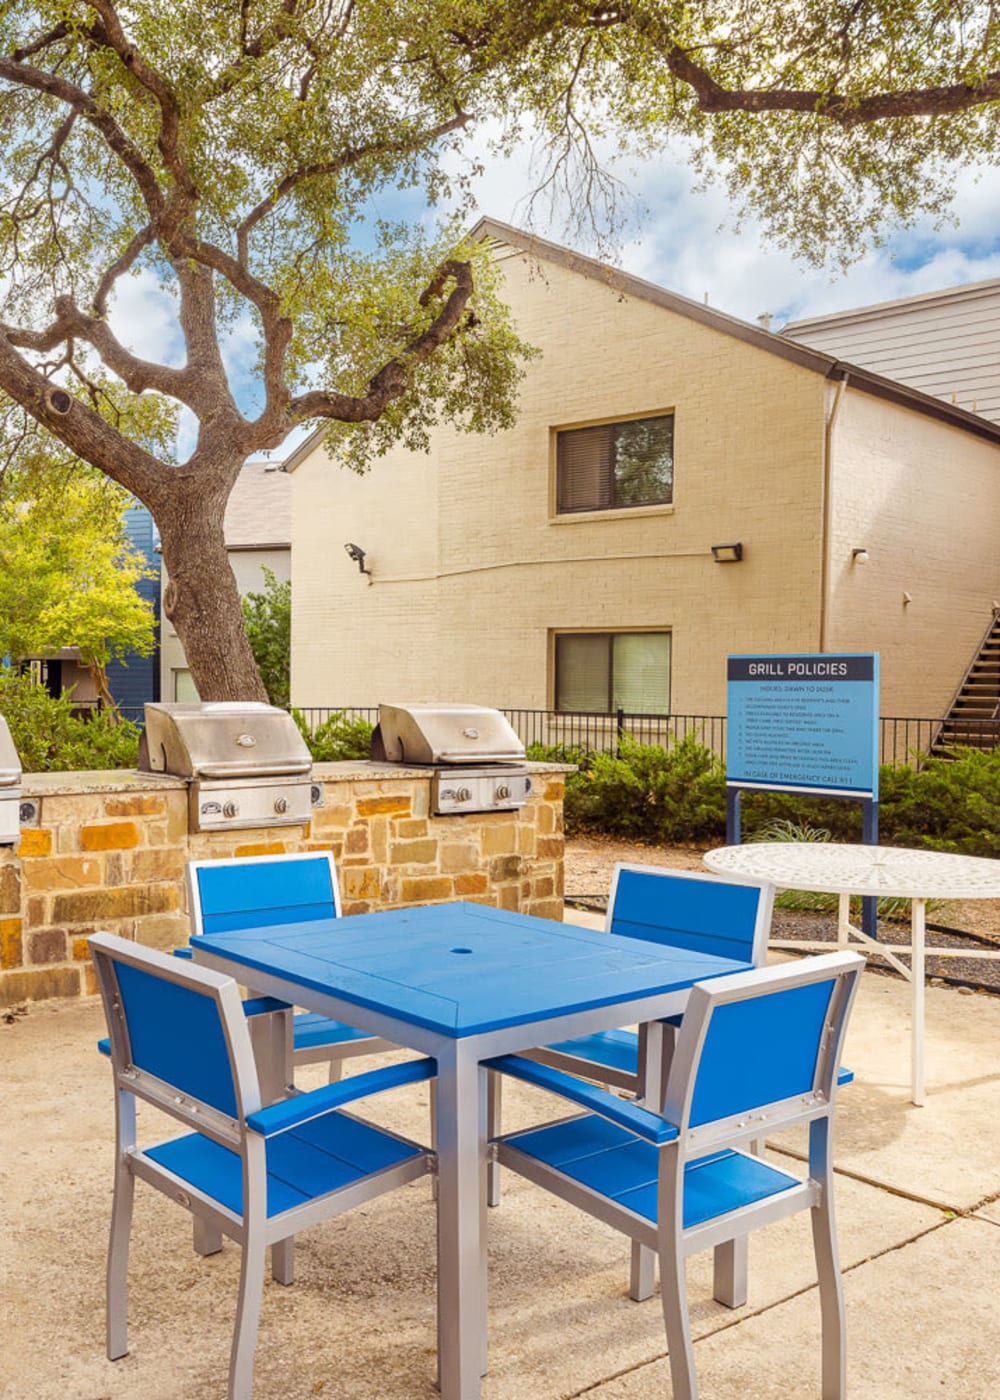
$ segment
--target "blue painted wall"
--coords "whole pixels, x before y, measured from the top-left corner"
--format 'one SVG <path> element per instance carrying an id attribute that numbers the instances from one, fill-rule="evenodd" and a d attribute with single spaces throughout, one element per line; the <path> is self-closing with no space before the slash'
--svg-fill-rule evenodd
<path id="1" fill-rule="evenodd" d="M 147 657 L 130 656 L 125 664 L 116 661 L 109 664 L 107 672 L 111 693 L 128 718 L 142 720 L 142 705 L 147 701 L 158 701 L 160 697 L 160 554 L 154 550 L 157 536 L 152 516 L 144 506 L 137 503 L 126 511 L 125 522 L 128 534 L 134 545 L 142 551 L 150 568 L 155 570 L 155 578 L 140 581 L 136 586 L 141 596 L 153 602 L 156 621 L 156 645 L 153 653 Z"/>

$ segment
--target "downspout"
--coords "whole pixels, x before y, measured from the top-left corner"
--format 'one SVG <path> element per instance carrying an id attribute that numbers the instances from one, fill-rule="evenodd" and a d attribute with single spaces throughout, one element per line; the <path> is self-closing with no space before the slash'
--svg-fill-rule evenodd
<path id="1" fill-rule="evenodd" d="M 819 652 L 826 652 L 829 606 L 829 594 L 831 567 L 831 485 L 833 442 L 834 431 L 843 398 L 849 379 L 849 374 L 841 365 L 835 364 L 829 372 L 829 378 L 840 377 L 832 407 L 825 426 L 823 454 L 822 491 L 822 532 L 819 633 Z"/>

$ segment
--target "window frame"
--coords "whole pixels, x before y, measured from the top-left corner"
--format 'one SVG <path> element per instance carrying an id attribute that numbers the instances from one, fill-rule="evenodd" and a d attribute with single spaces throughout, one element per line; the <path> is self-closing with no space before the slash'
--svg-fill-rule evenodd
<path id="1" fill-rule="evenodd" d="M 620 708 L 627 714 L 671 714 L 674 661 L 673 652 L 673 628 L 661 626 L 627 627 L 615 629 L 598 629 L 576 628 L 551 629 L 551 709 L 554 714 L 602 714 L 613 715 Z M 614 705 L 613 701 L 615 681 L 614 666 L 614 643 L 616 638 L 625 636 L 662 636 L 669 639 L 669 645 L 666 708 L 661 711 L 632 711 Z M 607 671 L 606 708 L 602 710 L 561 709 L 559 704 L 560 692 L 559 660 L 560 640 L 573 637 L 606 638 L 607 648 Z"/>
<path id="2" fill-rule="evenodd" d="M 560 425 L 551 429 L 550 520 L 558 523 L 600 516 L 618 517 L 638 513 L 668 513 L 674 510 L 676 455 L 676 411 L 672 407 L 648 412 L 628 414 Z M 670 419 L 671 482 L 669 499 L 640 503 L 629 502 L 591 505 L 578 508 L 569 508 L 560 506 L 560 440 L 571 434 L 599 428 L 616 428 L 650 421 L 657 419 Z M 612 488 L 617 479 L 612 468 Z"/>

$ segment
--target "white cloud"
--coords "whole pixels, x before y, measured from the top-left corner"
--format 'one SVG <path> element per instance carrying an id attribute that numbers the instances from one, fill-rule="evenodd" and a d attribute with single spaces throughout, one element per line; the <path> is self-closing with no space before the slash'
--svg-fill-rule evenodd
<path id="1" fill-rule="evenodd" d="M 1000 276 L 1000 188 L 993 172 L 958 171 L 953 211 L 956 221 L 936 230 L 928 219 L 893 237 L 885 248 L 872 251 L 845 273 L 814 269 L 765 238 L 760 225 L 747 218 L 740 233 L 734 232 L 734 213 L 720 187 L 695 194 L 693 174 L 679 151 L 640 163 L 619 161 L 614 167 L 643 211 L 621 244 L 618 260 L 625 270 L 696 300 L 707 300 L 716 308 L 751 321 L 769 311 L 776 327 L 790 319 L 877 302 Z M 475 185 L 479 212 L 515 224 L 525 224 L 532 174 L 528 144 L 507 161 L 484 159 L 486 169 Z M 557 242 L 567 241 L 559 217 L 543 227 L 543 204 L 536 205 L 533 231 Z"/>
<path id="2" fill-rule="evenodd" d="M 156 277 L 148 269 L 141 269 L 136 274 L 119 279 L 109 310 L 109 322 L 118 339 L 138 356 L 151 361 L 176 366 L 184 361 L 184 347 L 177 319 L 176 301 L 161 288 Z"/>

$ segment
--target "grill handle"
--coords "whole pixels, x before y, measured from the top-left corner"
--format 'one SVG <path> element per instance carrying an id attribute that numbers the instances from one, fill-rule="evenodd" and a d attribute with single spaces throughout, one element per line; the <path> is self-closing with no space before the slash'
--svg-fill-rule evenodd
<path id="1" fill-rule="evenodd" d="M 471 747 L 460 751 L 445 750 L 439 751 L 434 758 L 436 762 L 468 765 L 480 763 L 519 763 L 524 761 L 524 751 L 509 751 L 481 752 Z"/>
<path id="2" fill-rule="evenodd" d="M 196 776 L 209 779 L 223 778 L 285 776 L 307 773 L 311 771 L 311 760 L 301 761 L 279 761 L 262 764 L 259 760 L 255 763 L 251 763 L 235 761 L 230 763 L 204 763 L 198 765 Z"/>

